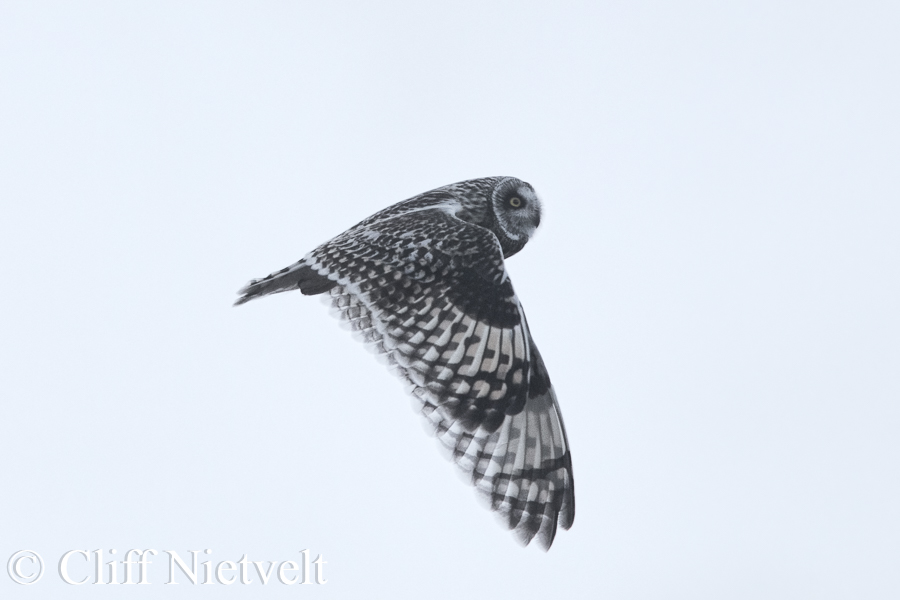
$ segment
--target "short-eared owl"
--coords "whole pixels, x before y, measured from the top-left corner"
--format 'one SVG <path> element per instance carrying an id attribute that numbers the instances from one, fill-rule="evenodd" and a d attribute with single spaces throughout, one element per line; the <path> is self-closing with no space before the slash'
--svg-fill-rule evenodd
<path id="1" fill-rule="evenodd" d="M 469 180 L 432 190 L 386 208 L 323 244 L 292 265 L 260 279 L 250 281 L 239 293 L 238 305 L 263 295 L 298 289 L 305 295 L 326 294 L 335 313 L 407 383 L 416 405 L 450 457 L 524 545 L 536 537 L 541 548 L 550 548 L 558 526 L 568 530 L 574 520 L 574 494 L 571 455 L 556 397 L 542 359 L 531 336 L 523 309 L 505 270 L 504 260 L 522 249 L 540 223 L 541 205 L 531 185 L 509 176 Z"/>

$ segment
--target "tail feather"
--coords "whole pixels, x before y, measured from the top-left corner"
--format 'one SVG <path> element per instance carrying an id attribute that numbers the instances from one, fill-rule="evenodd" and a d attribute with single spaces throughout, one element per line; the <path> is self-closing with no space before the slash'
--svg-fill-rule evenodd
<path id="1" fill-rule="evenodd" d="M 338 283 L 320 274 L 302 260 L 294 264 L 260 279 L 254 279 L 238 291 L 241 296 L 233 305 L 238 306 L 258 297 L 266 295 L 299 289 L 303 295 L 314 295 L 323 293 L 335 287 Z"/>

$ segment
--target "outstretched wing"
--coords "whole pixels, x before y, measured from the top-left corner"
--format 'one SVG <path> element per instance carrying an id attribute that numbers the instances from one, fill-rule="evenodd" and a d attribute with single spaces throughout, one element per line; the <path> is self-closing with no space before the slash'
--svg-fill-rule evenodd
<path id="1" fill-rule="evenodd" d="M 396 373 L 408 383 L 422 413 L 453 461 L 468 475 L 478 491 L 525 545 L 535 537 L 546 550 L 552 542 L 558 525 L 568 530 L 575 516 L 571 458 L 563 424 L 546 369 L 531 337 L 524 314 L 505 271 L 500 245 L 492 232 L 458 219 L 436 206 L 374 222 L 366 221 L 323 245 L 295 265 L 244 287 L 239 303 L 264 294 L 300 288 L 306 294 L 328 292 L 333 308 L 360 338 L 385 357 Z"/>

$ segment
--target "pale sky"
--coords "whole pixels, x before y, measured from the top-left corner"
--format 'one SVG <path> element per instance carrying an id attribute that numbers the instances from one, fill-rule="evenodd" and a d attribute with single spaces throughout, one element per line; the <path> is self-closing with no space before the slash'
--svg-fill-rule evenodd
<path id="1" fill-rule="evenodd" d="M 26 2 L 0 5 L 0 340 L 0 453 L 6 482 L 0 513 L 0 560 L 27 548 L 43 556 L 43 579 L 26 588 L 0 571 L 0 596 L 12 598 L 101 598 L 104 587 L 64 584 L 57 565 L 66 551 L 103 549 L 105 562 L 134 548 L 158 550 L 147 570 L 150 585 L 119 587 L 121 598 L 200 598 L 221 585 L 168 585 L 167 551 L 211 550 L 200 561 L 302 561 L 301 549 L 323 558 L 325 584 L 292 586 L 251 576 L 228 587 L 234 598 L 386 598 L 823 599 L 900 597 L 900 78 L 900 9 L 895 2 L 466 3 L 156 2 Z M 518 546 L 459 478 L 423 430 L 401 385 L 330 317 L 320 301 L 291 292 L 232 309 L 237 288 L 282 267 L 381 208 L 442 184 L 489 175 L 516 176 L 534 185 L 546 210 L 537 237 L 506 264 L 557 391 L 573 453 L 577 516 L 548 553 Z M 72 578 L 87 578 L 93 568 L 77 553 L 68 560 Z"/>

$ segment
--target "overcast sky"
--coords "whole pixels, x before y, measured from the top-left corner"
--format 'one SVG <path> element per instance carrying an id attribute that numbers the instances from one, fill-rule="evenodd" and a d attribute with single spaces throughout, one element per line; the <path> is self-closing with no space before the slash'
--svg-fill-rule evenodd
<path id="1" fill-rule="evenodd" d="M 691 2 L 536 3 L 156 2 L 6 2 L 0 5 L 0 396 L 0 452 L 5 483 L 0 508 L 0 560 L 26 548 L 41 554 L 47 571 L 36 584 L 23 588 L 0 570 L 0 596 L 14 598 L 100 598 L 105 588 L 66 585 L 55 570 L 65 551 L 103 549 L 106 562 L 132 548 L 156 548 L 147 586 L 118 587 L 121 597 L 201 598 L 214 586 L 167 585 L 166 551 L 212 550 L 199 560 L 302 561 L 301 549 L 324 558 L 325 585 L 237 583 L 228 588 L 236 598 L 436 598 L 886 599 L 900 597 L 900 9 L 895 2 Z M 232 309 L 237 288 L 288 263 L 386 205 L 447 183 L 489 175 L 513 175 L 533 184 L 546 209 L 538 235 L 507 266 L 557 391 L 573 452 L 577 512 L 572 530 L 560 532 L 550 553 L 520 547 L 480 504 L 424 432 L 401 385 L 332 319 L 320 301 L 291 292 Z M 76 554 L 69 573 L 79 580 L 92 569 Z"/>

